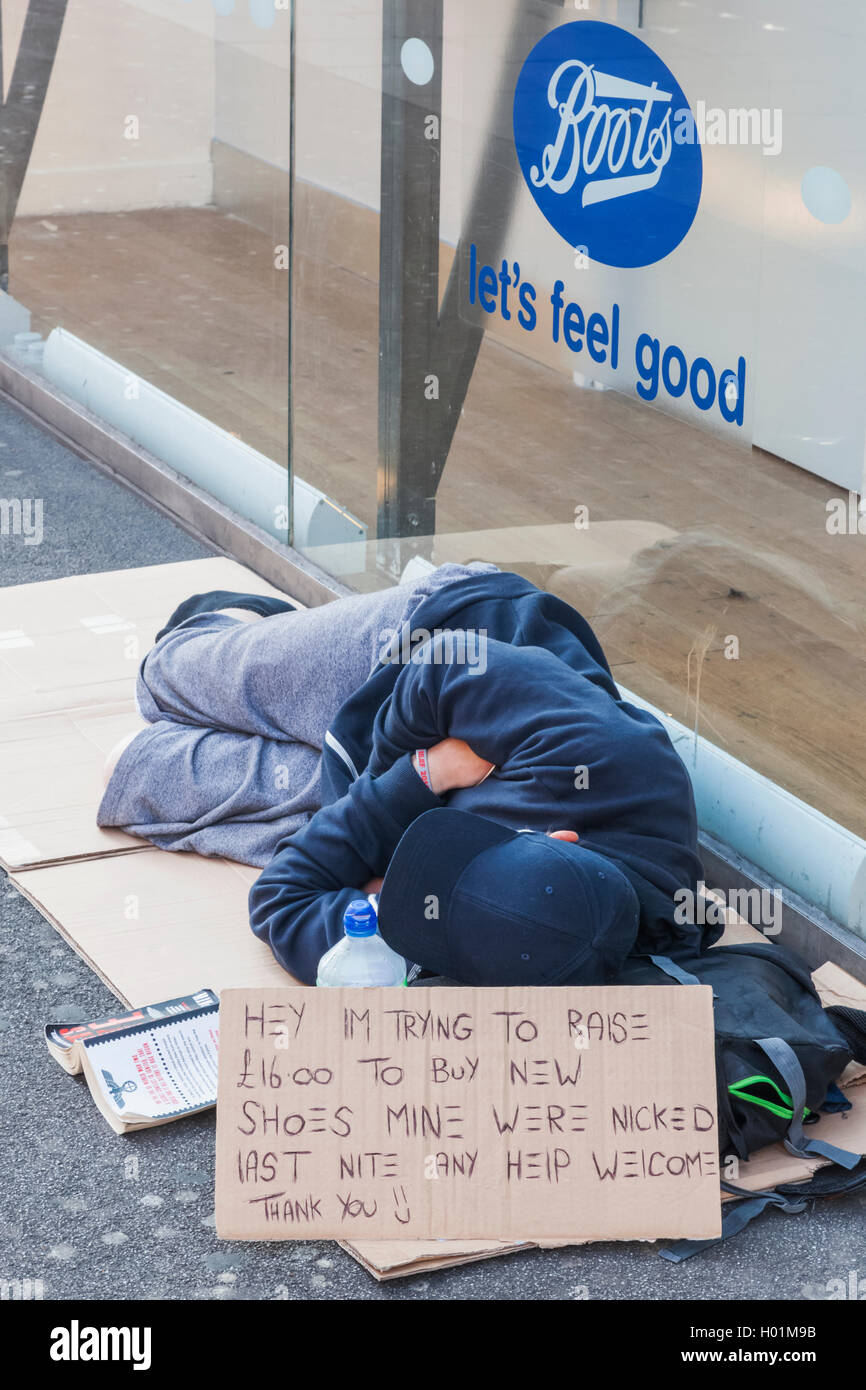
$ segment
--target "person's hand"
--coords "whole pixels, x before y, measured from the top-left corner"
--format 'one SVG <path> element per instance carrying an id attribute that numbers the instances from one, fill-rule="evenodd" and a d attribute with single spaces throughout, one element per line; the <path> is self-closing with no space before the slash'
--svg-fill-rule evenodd
<path id="1" fill-rule="evenodd" d="M 465 741 L 457 738 L 447 738 L 427 750 L 427 767 L 431 788 L 438 796 L 453 790 L 478 785 L 492 770 L 495 765 L 480 757 Z M 413 766 L 417 769 L 417 759 L 413 754 Z"/>

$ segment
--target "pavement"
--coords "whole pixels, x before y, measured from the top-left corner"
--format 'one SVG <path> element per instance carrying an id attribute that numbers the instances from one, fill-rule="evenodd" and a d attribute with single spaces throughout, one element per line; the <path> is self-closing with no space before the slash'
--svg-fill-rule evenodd
<path id="1" fill-rule="evenodd" d="M 117 1005 L 113 995 L 41 916 L 4 878 L 0 889 L 0 1281 L 42 1279 L 45 1299 L 308 1300 L 430 1301 L 435 1300 L 824 1300 L 856 1271 L 866 1297 L 866 1195 L 822 1201 L 798 1217 L 769 1211 L 733 1240 L 677 1266 L 659 1258 L 659 1245 L 609 1243 L 551 1251 L 532 1251 L 380 1285 L 333 1242 L 227 1243 L 216 1240 L 213 1211 L 214 1113 L 132 1135 L 116 1137 L 94 1107 L 84 1082 L 64 1075 L 45 1049 L 41 1031 L 46 1020 L 76 1022 L 109 1015 Z M 82 460 L 10 405 L 0 400 L 0 498 L 43 498 L 44 536 L 40 545 L 25 545 L 21 535 L 0 536 L 0 583 L 12 585 L 83 573 L 201 558 L 209 552 L 141 498 Z"/>

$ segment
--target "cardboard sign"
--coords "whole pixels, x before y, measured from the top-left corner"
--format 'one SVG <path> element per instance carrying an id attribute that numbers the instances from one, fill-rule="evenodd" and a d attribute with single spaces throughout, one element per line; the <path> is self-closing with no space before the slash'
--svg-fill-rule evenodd
<path id="1" fill-rule="evenodd" d="M 590 1239 L 706 1238 L 720 1234 L 719 1172 L 711 990 L 707 987 L 665 987 L 429 989 L 228 989 L 221 994 L 216 1189 L 217 1233 L 229 1239 Z"/>

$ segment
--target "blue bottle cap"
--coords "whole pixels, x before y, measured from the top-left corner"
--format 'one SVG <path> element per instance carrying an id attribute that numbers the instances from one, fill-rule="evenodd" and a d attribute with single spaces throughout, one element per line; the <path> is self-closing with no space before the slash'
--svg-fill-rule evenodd
<path id="1" fill-rule="evenodd" d="M 377 934 L 377 918 L 375 910 L 366 899 L 357 899 L 352 901 L 344 912 L 343 923 L 345 934 L 351 937 L 367 937 Z"/>

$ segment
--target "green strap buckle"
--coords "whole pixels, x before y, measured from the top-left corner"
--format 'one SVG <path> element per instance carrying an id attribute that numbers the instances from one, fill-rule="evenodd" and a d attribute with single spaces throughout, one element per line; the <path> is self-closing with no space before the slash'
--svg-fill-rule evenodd
<path id="1" fill-rule="evenodd" d="M 794 1117 L 791 1097 L 779 1087 L 770 1076 L 755 1074 L 728 1085 L 728 1089 L 730 1093 L 745 1102 L 764 1108 L 780 1118 L 790 1121 Z M 779 1098 L 777 1102 L 765 1096 L 750 1093 L 748 1088 L 756 1085 L 765 1086 Z M 803 1119 L 811 1112 L 804 1107 Z"/>

